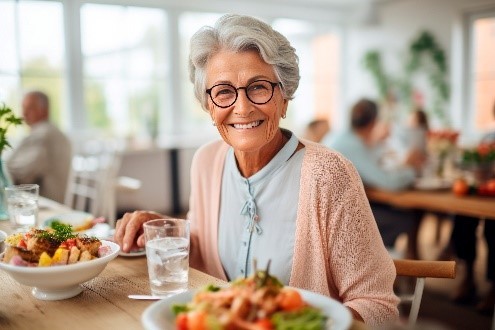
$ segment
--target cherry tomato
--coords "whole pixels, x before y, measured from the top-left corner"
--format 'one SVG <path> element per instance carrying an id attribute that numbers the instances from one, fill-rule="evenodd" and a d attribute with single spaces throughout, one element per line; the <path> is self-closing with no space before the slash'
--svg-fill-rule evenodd
<path id="1" fill-rule="evenodd" d="M 176 329 L 179 330 L 188 330 L 188 320 L 187 313 L 181 313 L 177 315 L 176 320 Z"/>
<path id="2" fill-rule="evenodd" d="M 17 247 L 25 249 L 27 249 L 27 245 L 24 239 L 21 239 L 18 244 Z"/>
<path id="3" fill-rule="evenodd" d="M 187 317 L 188 325 L 188 330 L 207 330 L 206 321 L 206 313 L 202 311 L 193 311 L 188 313 L 188 319 Z"/>
<path id="4" fill-rule="evenodd" d="M 281 291 L 281 295 L 280 306 L 283 310 L 290 311 L 294 311 L 299 309 L 303 307 L 304 306 L 304 302 L 299 292 L 290 289 L 286 289 Z"/>
<path id="5" fill-rule="evenodd" d="M 265 318 L 263 319 L 258 320 L 255 324 L 257 328 L 257 329 L 262 330 L 271 330 L 273 329 L 273 325 L 271 321 L 269 319 Z"/>
<path id="6" fill-rule="evenodd" d="M 76 241 L 73 237 L 72 239 L 69 239 L 64 242 L 69 250 L 74 246 L 76 246 Z"/>

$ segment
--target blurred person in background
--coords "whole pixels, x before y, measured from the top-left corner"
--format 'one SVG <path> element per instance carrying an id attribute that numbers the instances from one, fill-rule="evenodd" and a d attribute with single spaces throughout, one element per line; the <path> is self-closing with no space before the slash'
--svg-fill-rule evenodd
<path id="1" fill-rule="evenodd" d="M 476 290 L 474 278 L 474 265 L 477 255 L 477 240 L 476 233 L 480 220 L 477 218 L 460 215 L 455 215 L 453 218 L 454 225 L 450 241 L 446 249 L 453 248 L 454 252 L 465 264 L 465 276 L 453 296 L 454 301 L 460 303 L 468 303 L 472 302 L 476 294 Z M 486 279 L 490 284 L 490 288 L 487 295 L 478 303 L 476 307 L 479 312 L 486 314 L 490 314 L 494 312 L 495 298 L 495 219 L 485 219 L 484 224 L 484 236 L 486 240 L 488 253 L 487 258 L 487 268 Z M 485 134 L 480 141 L 482 143 L 495 143 L 495 130 Z M 493 117 L 495 120 L 495 101 L 493 104 Z M 444 252 L 444 255 L 449 254 Z"/>
<path id="2" fill-rule="evenodd" d="M 308 139 L 307 140 L 315 142 L 320 143 L 330 130 L 330 126 L 328 120 L 324 119 L 316 119 L 307 124 L 303 137 L 303 138 Z"/>
<path id="3" fill-rule="evenodd" d="M 297 54 L 287 39 L 268 25 L 252 17 L 226 14 L 214 26 L 201 28 L 191 39 L 190 74 L 196 96 L 212 120 L 222 139 L 203 146 L 195 154 L 191 168 L 191 192 L 188 218 L 191 223 L 191 266 L 223 280 L 232 280 L 253 274 L 252 258 L 265 265 L 271 259 L 270 272 L 285 284 L 313 291 L 339 300 L 352 312 L 354 317 L 370 325 L 380 325 L 398 320 L 397 298 L 393 292 L 395 277 L 395 267 L 382 242 L 359 176 L 352 164 L 341 155 L 319 144 L 298 138 L 295 134 L 278 126 L 285 115 L 299 83 L 299 71 Z M 143 246 L 142 224 L 161 215 L 140 211 L 126 214 L 117 223 L 115 239 L 126 253 L 134 245 Z"/>
<path id="4" fill-rule="evenodd" d="M 53 124 L 49 120 L 49 99 L 45 93 L 38 91 L 30 91 L 24 97 L 22 103 L 22 112 L 24 121 L 30 128 L 30 134 L 22 140 L 19 146 L 13 150 L 13 152 L 7 160 L 6 165 L 14 184 L 30 184 L 35 183 L 39 185 L 41 196 L 63 203 L 72 159 L 71 143 L 67 137 Z"/>
<path id="5" fill-rule="evenodd" d="M 327 146 L 340 152 L 354 164 L 365 186 L 394 191 L 406 189 L 412 185 L 424 161 L 424 155 L 416 150 L 408 152 L 401 166 L 388 169 L 381 163 L 381 147 L 380 142 L 386 138 L 388 130 L 378 126 L 378 109 L 375 102 L 367 99 L 360 99 L 353 107 L 351 111 L 351 121 L 349 129 L 336 135 L 328 141 Z M 372 202 L 371 207 L 385 246 L 392 251 L 395 244 L 396 238 L 403 233 L 411 234 L 416 224 L 415 216 L 413 212 L 400 210 L 384 204 Z"/>
<path id="6" fill-rule="evenodd" d="M 428 116 L 424 110 L 419 107 L 411 112 L 406 123 L 407 137 L 406 145 L 410 148 L 416 149 L 422 152 L 426 155 L 427 142 L 427 138 L 429 130 Z"/>

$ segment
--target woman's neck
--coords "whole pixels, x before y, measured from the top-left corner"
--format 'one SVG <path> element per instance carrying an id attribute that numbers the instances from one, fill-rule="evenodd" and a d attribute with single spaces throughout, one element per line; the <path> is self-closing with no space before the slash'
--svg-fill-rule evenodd
<path id="1" fill-rule="evenodd" d="M 234 150 L 238 168 L 240 172 L 243 177 L 247 178 L 253 175 L 259 171 L 270 162 L 273 158 L 283 147 L 289 139 L 289 138 L 284 135 L 279 128 L 278 132 L 271 142 L 264 146 L 260 149 L 252 152 L 248 152 L 238 151 Z"/>

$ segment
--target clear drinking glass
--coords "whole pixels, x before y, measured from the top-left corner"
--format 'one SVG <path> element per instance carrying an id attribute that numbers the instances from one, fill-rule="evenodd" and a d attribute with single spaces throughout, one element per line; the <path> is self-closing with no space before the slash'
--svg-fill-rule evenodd
<path id="1" fill-rule="evenodd" d="M 151 291 L 153 295 L 165 297 L 179 293 L 187 290 L 188 286 L 189 256 L 190 235 L 189 228 L 189 221 L 181 219 L 166 218 L 149 221 L 143 224 L 146 246 L 146 252 Z"/>
<path id="2" fill-rule="evenodd" d="M 7 201 L 8 211 L 12 228 L 17 229 L 28 229 L 36 225 L 38 214 L 38 204 L 39 186 L 36 184 L 24 184 L 20 185 L 15 185 L 6 187 L 5 190 Z"/>

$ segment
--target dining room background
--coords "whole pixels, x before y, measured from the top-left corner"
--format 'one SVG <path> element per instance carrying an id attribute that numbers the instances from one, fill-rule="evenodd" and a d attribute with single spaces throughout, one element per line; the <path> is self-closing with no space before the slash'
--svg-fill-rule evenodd
<path id="1" fill-rule="evenodd" d="M 286 35 L 298 51 L 301 69 L 301 83 L 284 125 L 299 132 L 313 118 L 329 119 L 334 130 L 346 126 L 349 106 L 360 96 L 378 97 L 379 90 L 364 67 L 363 56 L 371 49 L 380 49 L 386 70 L 395 74 L 400 72 L 407 47 L 421 30 L 429 31 L 445 51 L 450 96 L 444 107 L 453 128 L 461 130 L 467 143 L 474 141 L 493 124 L 489 113 L 495 87 L 495 2 L 486 0 L 426 1 L 363 1 L 313 0 L 307 3 L 303 1 L 208 1 L 184 1 L 180 2 L 159 0 L 135 1 L 100 0 L 96 1 L 74 0 L 0 0 L 0 100 L 19 110 L 22 93 L 27 89 L 38 88 L 46 92 L 52 100 L 52 120 L 75 136 L 98 135 L 141 140 L 150 138 L 162 141 L 176 137 L 201 140 L 215 136 L 214 129 L 194 98 L 187 74 L 188 38 L 202 25 L 212 24 L 221 14 L 228 12 L 246 13 L 262 18 Z M 431 88 L 424 73 L 415 78 L 418 92 L 428 111 Z M 13 131 L 13 135 L 23 135 L 22 130 Z"/>

